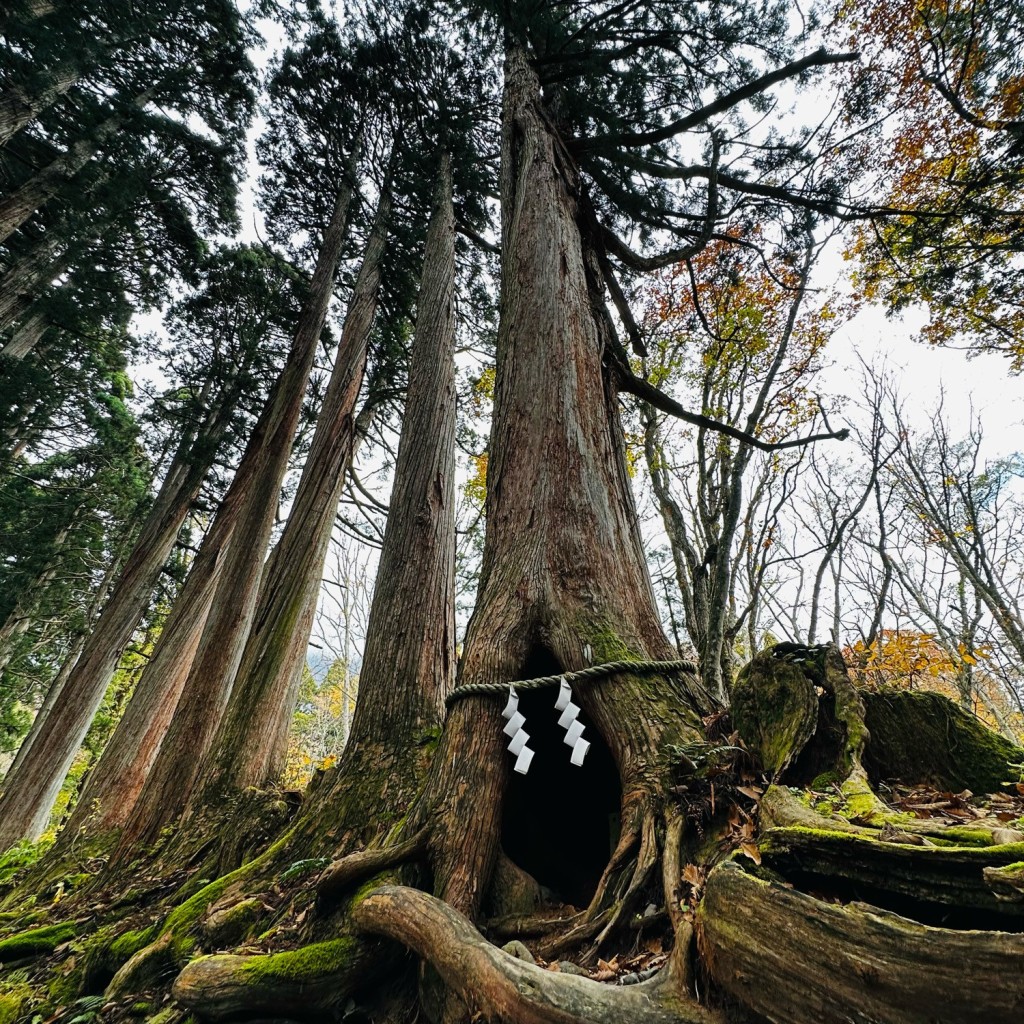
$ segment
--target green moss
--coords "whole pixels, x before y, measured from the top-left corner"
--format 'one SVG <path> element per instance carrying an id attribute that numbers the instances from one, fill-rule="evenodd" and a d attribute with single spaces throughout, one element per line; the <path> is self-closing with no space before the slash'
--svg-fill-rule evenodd
<path id="1" fill-rule="evenodd" d="M 316 979 L 339 971 L 346 965 L 358 948 L 358 942 L 351 938 L 340 938 L 307 946 L 297 950 L 251 958 L 242 969 L 243 973 L 255 980 L 298 982 Z"/>
<path id="2" fill-rule="evenodd" d="M 739 672 L 732 688 L 731 714 L 732 722 L 747 746 L 771 776 L 777 778 L 799 755 L 814 733 L 817 723 L 818 703 L 812 683 L 799 666 L 773 656 L 771 650 L 758 655 Z"/>
<path id="3" fill-rule="evenodd" d="M 962 826 L 950 826 L 942 830 L 941 838 L 957 845 L 988 847 L 993 845 L 992 831 L 984 829 L 974 829 Z"/>
<path id="4" fill-rule="evenodd" d="M 423 752 L 432 754 L 436 749 L 442 734 L 442 730 L 440 726 L 426 729 L 421 733 L 418 742 L 419 746 Z"/>
<path id="5" fill-rule="evenodd" d="M 379 887 L 389 884 L 393 881 L 393 875 L 389 872 L 381 872 L 366 882 L 358 888 L 351 898 L 350 907 L 354 907 Z"/>
<path id="6" fill-rule="evenodd" d="M 110 957 L 114 962 L 114 966 L 118 966 L 126 961 L 137 952 L 154 940 L 157 936 L 157 929 L 155 925 L 148 928 L 128 931 L 121 934 L 109 944 Z"/>
<path id="7" fill-rule="evenodd" d="M 29 1001 L 32 997 L 31 989 L 26 985 L 21 985 L 10 991 L 0 994 L 0 1024 L 14 1024 L 22 1016 L 23 1010 L 27 1010 Z"/>
<path id="8" fill-rule="evenodd" d="M 20 871 L 36 863 L 49 848 L 52 844 L 52 839 L 33 842 L 24 840 L 9 848 L 0 858 L 0 885 L 6 884 Z"/>
<path id="9" fill-rule="evenodd" d="M 0 962 L 7 962 L 21 958 L 50 952 L 64 942 L 74 937 L 77 932 L 77 926 L 73 923 L 63 923 L 37 928 L 22 932 L 0 941 Z"/>
<path id="10" fill-rule="evenodd" d="M 207 884 L 169 914 L 160 930 L 160 936 L 171 934 L 176 954 L 183 958 L 189 955 L 195 947 L 196 941 L 193 933 L 197 924 L 211 905 L 223 895 L 230 885 L 252 873 L 262 865 L 272 860 L 291 837 L 287 834 L 269 847 L 258 857 L 216 880 Z"/>
<path id="11" fill-rule="evenodd" d="M 617 632 L 611 629 L 605 622 L 588 622 L 580 629 L 580 634 L 593 648 L 592 663 L 596 665 L 623 660 L 634 660 L 639 657 L 637 651 L 626 644 Z"/>
<path id="12" fill-rule="evenodd" d="M 900 691 L 888 689 L 860 694 L 866 707 L 866 723 L 871 738 L 865 750 L 864 764 L 872 780 L 896 779 L 909 784 L 931 784 L 942 790 L 960 791 L 967 788 L 976 793 L 997 791 L 1011 778 L 1009 764 L 1024 760 L 1024 749 L 985 727 L 978 719 L 942 695 L 924 691 Z"/>

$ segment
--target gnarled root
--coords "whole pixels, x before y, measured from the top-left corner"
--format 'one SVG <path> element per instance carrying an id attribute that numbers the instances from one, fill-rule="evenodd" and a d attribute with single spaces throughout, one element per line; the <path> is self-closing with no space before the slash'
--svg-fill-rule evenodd
<path id="1" fill-rule="evenodd" d="M 1024 1015 L 1024 935 L 934 928 L 862 904 L 834 905 L 746 874 L 736 862 L 720 865 L 709 877 L 699 913 L 700 945 L 713 977 L 727 991 L 770 1021 L 786 1024 L 816 1024 L 832 1020 L 884 1021 L 888 1024 L 921 1024 L 926 1021 L 948 1024 L 1015 1024 Z"/>
<path id="2" fill-rule="evenodd" d="M 723 1020 L 717 1013 L 686 999 L 674 984 L 666 984 L 660 977 L 635 986 L 621 987 L 601 984 L 586 978 L 550 972 L 515 958 L 487 942 L 466 918 L 435 897 L 408 887 L 386 886 L 369 893 L 351 913 L 358 928 L 402 942 L 430 963 L 450 990 L 485 1021 L 513 1024 L 679 1024 L 709 1024 Z"/>
<path id="3" fill-rule="evenodd" d="M 296 950 L 268 955 L 245 956 L 222 954 L 201 957 L 188 964 L 173 982 L 172 994 L 176 1000 L 205 1020 L 217 1021 L 266 1015 L 314 1017 L 341 1007 L 355 990 L 366 986 L 386 959 L 377 945 L 348 937 L 314 944 Z"/>
<path id="4" fill-rule="evenodd" d="M 325 869 L 315 885 L 318 895 L 322 899 L 329 899 L 337 896 L 356 883 L 425 853 L 427 846 L 428 830 L 422 829 L 409 839 L 392 845 L 372 848 L 355 852 L 334 861 Z"/>

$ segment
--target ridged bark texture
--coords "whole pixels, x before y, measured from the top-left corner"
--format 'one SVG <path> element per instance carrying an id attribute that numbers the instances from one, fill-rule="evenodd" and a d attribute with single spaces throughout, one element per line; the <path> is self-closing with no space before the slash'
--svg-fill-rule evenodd
<path id="1" fill-rule="evenodd" d="M 17 87 L 8 90 L 0 96 L 0 147 L 4 146 L 8 141 L 69 90 L 81 76 L 78 63 L 66 62 L 53 70 L 44 85 L 32 93 Z"/>
<path id="2" fill-rule="evenodd" d="M 625 656 L 667 659 L 674 656 L 661 630 L 643 554 L 626 467 L 615 393 L 606 381 L 601 359 L 603 332 L 611 329 L 577 222 L 578 176 L 541 110 L 538 83 L 521 50 L 512 50 L 506 59 L 502 155 L 502 278 L 494 411 L 488 472 L 487 525 L 478 602 L 468 630 L 460 682 L 517 679 L 539 648 L 565 671 Z M 436 797 L 431 843 L 436 895 L 472 918 L 476 914 L 497 853 L 503 791 L 510 771 L 498 701 L 486 697 L 461 700 L 451 709 L 430 785 Z M 619 677 L 606 683 L 580 688 L 577 698 L 610 748 L 623 780 L 623 833 L 629 831 L 647 768 L 658 761 L 658 746 L 694 737 L 700 722 L 684 711 L 688 695 L 662 678 Z"/>
<path id="3" fill-rule="evenodd" d="M 67 257 L 61 254 L 62 241 L 59 232 L 48 232 L 38 243 L 0 278 L 0 330 L 7 330 L 26 313 L 48 284 L 56 278 L 67 267 Z M 21 359 L 29 350 L 23 345 L 15 346 L 12 340 L 0 351 L 0 355 L 14 359 Z"/>
<path id="4" fill-rule="evenodd" d="M 106 119 L 92 132 L 74 141 L 66 152 L 39 171 L 12 193 L 0 200 L 0 242 L 4 242 L 39 209 L 70 182 L 73 177 L 86 166 L 100 148 L 122 128 L 132 108 L 142 109 L 148 101 L 152 92 L 148 91 L 129 104 L 127 108 Z"/>
<path id="5" fill-rule="evenodd" d="M 237 523 L 221 566 L 216 590 L 199 646 L 172 721 L 124 831 L 115 857 L 131 857 L 134 846 L 154 842 L 165 825 L 177 819 L 191 796 L 202 763 L 223 715 L 255 613 L 264 559 L 311 368 L 328 309 L 346 237 L 354 166 L 337 193 L 289 356 L 249 440 L 236 475 L 222 503 L 222 510 L 238 505 Z"/>
<path id="6" fill-rule="evenodd" d="M 409 374 L 408 392 L 388 516 L 360 674 L 360 694 L 348 741 L 332 780 L 310 796 L 300 831 L 316 854 L 345 853 L 386 833 L 408 809 L 426 776 L 428 753 L 444 718 L 444 701 L 454 682 L 455 650 L 454 575 L 455 548 L 454 449 L 456 410 L 454 354 L 454 225 L 449 158 L 442 159 L 435 204 L 427 236 Z"/>
<path id="7" fill-rule="evenodd" d="M 365 372 L 368 341 L 378 302 L 381 260 L 384 253 L 391 207 L 391 196 L 385 191 L 381 196 L 349 306 L 330 381 L 286 527 L 268 561 L 261 581 L 259 603 L 227 708 L 203 770 L 201 802 L 219 799 L 226 790 L 262 786 L 281 774 L 284 754 L 278 742 L 281 719 L 289 719 L 305 659 L 320 589 L 323 567 L 342 491 L 356 443 L 355 408 Z"/>
<path id="8" fill-rule="evenodd" d="M 400 732 L 410 736 L 438 726 L 444 718 L 444 701 L 454 679 L 455 649 L 454 590 L 455 540 L 454 497 L 455 379 L 454 356 L 454 226 L 449 158 L 445 157 L 440 174 L 437 200 L 427 237 L 410 368 L 408 394 L 390 504 L 394 512 L 388 519 L 370 614 L 360 682 L 360 694 L 352 724 L 350 743 L 387 743 L 400 719 Z M 399 681 L 414 679 L 418 683 L 405 694 Z"/>
<path id="9" fill-rule="evenodd" d="M 44 311 L 38 311 L 30 315 L 18 327 L 7 344 L 0 348 L 0 358 L 16 360 L 22 360 L 34 349 L 51 325 L 49 317 Z"/>
<path id="10" fill-rule="evenodd" d="M 220 516 L 204 539 L 198 555 L 158 639 L 154 649 L 124 713 L 94 769 L 89 774 L 74 811 L 57 839 L 60 848 L 76 837 L 84 825 L 92 836 L 108 835 L 126 825 L 168 729 L 197 650 L 215 592 L 220 558 L 230 540 L 234 522 Z"/>

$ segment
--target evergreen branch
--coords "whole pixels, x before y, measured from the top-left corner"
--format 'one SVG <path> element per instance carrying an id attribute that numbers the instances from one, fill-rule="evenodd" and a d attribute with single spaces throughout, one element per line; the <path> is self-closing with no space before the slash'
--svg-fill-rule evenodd
<path id="1" fill-rule="evenodd" d="M 773 85 L 797 75 L 810 68 L 859 60 L 860 54 L 856 52 L 835 54 L 820 48 L 811 54 L 765 74 L 681 118 L 659 128 L 644 132 L 623 132 L 597 136 L 587 140 L 577 140 L 574 144 L 583 152 L 601 146 L 622 147 L 638 147 L 657 144 L 698 126 L 717 114 L 723 113 L 742 102 L 759 94 Z"/>

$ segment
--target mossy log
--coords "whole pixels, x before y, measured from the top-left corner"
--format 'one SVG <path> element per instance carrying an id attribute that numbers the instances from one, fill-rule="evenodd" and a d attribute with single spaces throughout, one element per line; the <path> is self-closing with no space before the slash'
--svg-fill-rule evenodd
<path id="1" fill-rule="evenodd" d="M 431 895 L 408 887 L 386 886 L 369 893 L 353 911 L 353 922 L 362 929 L 404 943 L 432 965 L 448 987 L 464 1002 L 472 1019 L 513 1024 L 720 1024 L 725 1020 L 717 1012 L 688 999 L 677 976 L 668 976 L 631 986 L 605 985 L 585 977 L 548 971 L 516 957 L 489 943 L 464 916 Z"/>
<path id="2" fill-rule="evenodd" d="M 265 955 L 220 954 L 201 957 L 189 963 L 173 982 L 172 995 L 179 1003 L 200 1015 L 203 1020 L 219 1021 L 278 1015 L 294 1019 L 318 1019 L 342 1008 L 354 991 L 373 982 L 382 963 L 377 945 L 346 937 L 313 944 L 294 950 Z"/>
<path id="3" fill-rule="evenodd" d="M 989 729 L 975 717 L 946 697 L 933 692 L 884 689 L 876 692 L 864 691 L 865 721 L 871 737 L 864 756 L 864 765 L 873 782 L 895 779 L 907 784 L 928 784 L 943 790 L 958 792 L 966 789 L 976 793 L 995 792 L 1011 779 L 1010 764 L 1024 763 L 1024 749 Z"/>
<path id="4" fill-rule="evenodd" d="M 0 963 L 6 963 L 51 952 L 58 946 L 75 937 L 79 929 L 77 924 L 72 921 L 35 928 L 20 932 L 0 941 Z"/>
<path id="5" fill-rule="evenodd" d="M 765 865 L 803 886 L 826 886 L 915 917 L 926 917 L 938 923 L 947 918 L 978 923 L 983 919 L 991 926 L 1013 930 L 1024 928 L 1024 903 L 1008 902 L 994 891 L 985 874 L 985 868 L 1007 866 L 1024 860 L 1024 843 L 975 848 L 931 846 L 885 841 L 884 833 L 871 836 L 803 827 L 769 829 L 760 837 L 759 846 Z"/>
<path id="6" fill-rule="evenodd" d="M 986 867 L 983 872 L 986 883 L 1001 901 L 1019 903 L 1024 909 L 1024 861 L 1000 867 Z"/>
<path id="7" fill-rule="evenodd" d="M 710 873 L 698 915 L 700 947 L 715 981 L 736 998 L 775 1024 L 820 1024 L 824 1021 L 844 1021 L 858 1024 L 1018 1024 L 1024 1017 L 1024 934 L 934 928 L 861 904 L 836 905 L 751 875 L 734 862 L 727 862 Z"/>

